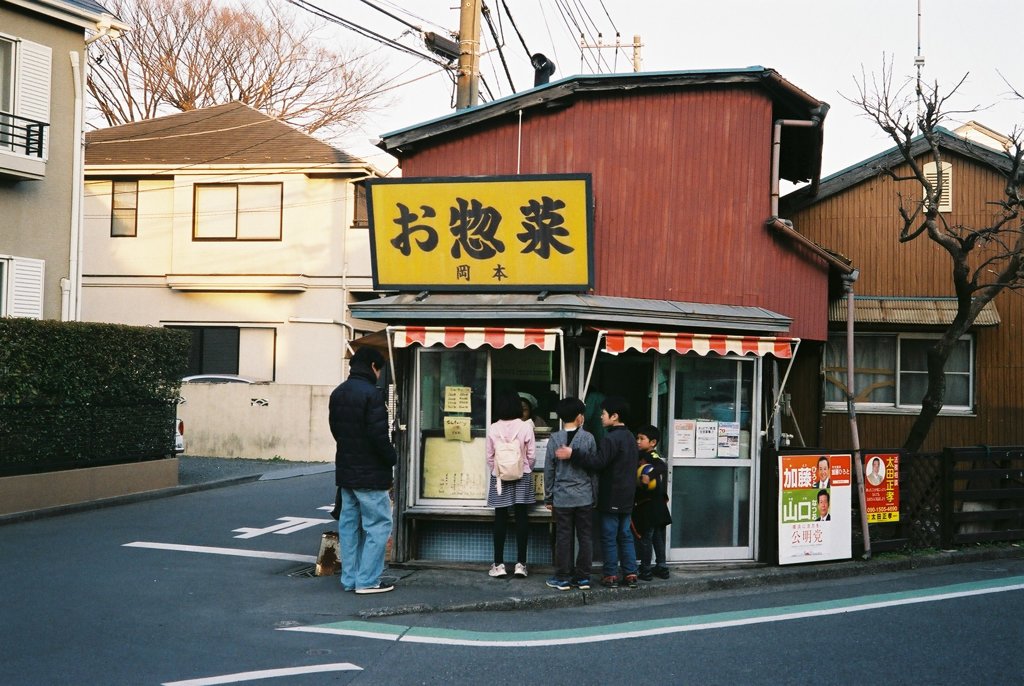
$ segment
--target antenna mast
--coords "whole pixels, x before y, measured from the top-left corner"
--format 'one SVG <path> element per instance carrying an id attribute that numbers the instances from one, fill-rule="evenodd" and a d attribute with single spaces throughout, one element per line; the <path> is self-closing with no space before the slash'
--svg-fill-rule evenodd
<path id="1" fill-rule="evenodd" d="M 914 60 L 917 74 L 916 84 L 917 106 L 917 115 L 919 120 L 921 115 L 921 101 L 923 96 L 922 85 L 922 69 L 925 63 L 925 59 L 921 52 L 922 0 L 918 0 L 917 25 L 917 53 Z"/>

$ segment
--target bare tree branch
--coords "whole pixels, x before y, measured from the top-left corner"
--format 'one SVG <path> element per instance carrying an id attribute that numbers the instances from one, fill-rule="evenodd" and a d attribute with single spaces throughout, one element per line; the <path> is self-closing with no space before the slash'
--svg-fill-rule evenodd
<path id="1" fill-rule="evenodd" d="M 377 65 L 319 45 L 317 34 L 323 26 L 303 24 L 276 3 L 270 3 L 260 12 L 247 5 L 231 6 L 218 0 L 109 0 L 109 8 L 134 29 L 115 41 L 95 44 L 91 49 L 103 59 L 91 70 L 88 86 L 91 110 L 107 125 L 116 125 L 178 111 L 187 111 L 238 100 L 309 133 L 337 135 L 361 123 L 371 111 L 386 105 Z"/>

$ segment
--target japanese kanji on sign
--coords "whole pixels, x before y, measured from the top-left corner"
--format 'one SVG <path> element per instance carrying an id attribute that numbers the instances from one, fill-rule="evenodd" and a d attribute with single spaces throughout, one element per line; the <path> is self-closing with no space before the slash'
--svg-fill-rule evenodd
<path id="1" fill-rule="evenodd" d="M 593 286 L 592 226 L 593 208 L 590 174 L 532 176 L 378 179 L 367 182 L 374 289 L 456 291 L 584 291 Z"/>

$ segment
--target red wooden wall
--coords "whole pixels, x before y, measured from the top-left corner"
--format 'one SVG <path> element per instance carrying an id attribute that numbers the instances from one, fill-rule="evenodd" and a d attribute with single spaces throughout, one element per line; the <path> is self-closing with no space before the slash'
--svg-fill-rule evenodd
<path id="1" fill-rule="evenodd" d="M 595 293 L 602 295 L 762 307 L 793 318 L 791 335 L 820 340 L 826 336 L 826 270 L 821 260 L 804 255 L 764 226 L 770 214 L 772 102 L 765 92 L 750 86 L 592 92 L 563 107 L 524 110 L 521 131 L 515 114 L 415 144 L 401 159 L 404 177 L 566 173 L 592 173 L 595 205 Z"/>

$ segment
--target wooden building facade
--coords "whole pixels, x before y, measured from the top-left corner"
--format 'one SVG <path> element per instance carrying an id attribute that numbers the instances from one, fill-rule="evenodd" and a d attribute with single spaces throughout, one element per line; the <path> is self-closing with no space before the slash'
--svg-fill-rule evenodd
<path id="1" fill-rule="evenodd" d="M 921 188 L 914 181 L 896 181 L 879 170 L 892 169 L 897 177 L 906 177 L 909 169 L 894 148 L 822 180 L 818 194 L 802 189 L 782 199 L 782 206 L 800 233 L 848 257 L 861 273 L 854 287 L 856 344 L 866 344 L 864 358 L 855 353 L 858 425 L 861 445 L 870 449 L 901 447 L 920 408 L 922 350 L 947 327 L 955 311 L 951 258 L 925 235 L 900 244 L 899 193 L 909 200 L 921 196 Z M 922 449 L 935 451 L 947 446 L 1020 444 L 1024 416 L 1024 358 L 1020 341 L 1024 324 L 1024 301 L 1018 292 L 1005 291 L 989 304 L 947 366 L 947 404 L 935 423 Z M 989 227 L 997 211 L 992 203 L 1003 198 L 1007 155 L 943 130 L 941 137 L 946 188 L 940 210 L 949 226 Z M 807 347 L 791 382 L 797 424 L 788 424 L 787 432 L 801 431 L 807 444 L 839 448 L 850 445 L 850 430 L 845 408 L 837 400 L 836 380 L 845 381 L 845 370 L 837 369 L 837 360 L 845 364 L 845 352 L 827 344 Z M 833 342 L 846 331 L 846 306 L 839 289 L 833 289 L 829 328 Z M 930 159 L 918 142 L 919 161 L 925 165 Z M 889 346 L 887 356 L 880 353 L 880 346 Z M 818 389 L 816 400 L 809 389 Z"/>
<path id="2" fill-rule="evenodd" d="M 405 183 L 427 185 L 455 180 L 574 175 L 586 178 L 591 190 L 588 242 L 592 250 L 590 280 L 581 287 L 516 289 L 504 281 L 500 291 L 414 288 L 351 305 L 355 316 L 384 323 L 395 375 L 399 454 L 395 553 L 399 560 L 489 560 L 493 511 L 485 506 L 490 475 L 484 461 L 484 439 L 497 393 L 516 390 L 532 407 L 537 439 L 537 505 L 532 511 L 531 561 L 551 554 L 540 531 L 550 526 L 542 479 L 546 440 L 559 421 L 553 410 L 560 397 L 575 396 L 587 402 L 586 427 L 600 438 L 602 398 L 622 395 L 633 409 L 626 423 L 633 429 L 651 423 L 661 428 L 660 452 L 668 458 L 670 506 L 674 522 L 668 534 L 669 559 L 674 562 L 747 561 L 771 556 L 774 450 L 778 442 L 776 390 L 798 340 L 823 342 L 827 334 L 828 262 L 811 243 L 771 229 L 778 178 L 818 184 L 823 120 L 829 108 L 766 68 L 572 77 L 382 136 L 381 147 L 399 158 Z M 431 250 L 394 234 L 411 209 L 428 217 L 421 200 L 400 200 L 381 183 L 368 187 L 376 271 L 384 250 Z M 456 236 L 454 204 L 451 230 L 442 204 L 430 234 L 444 241 Z M 504 233 L 505 241 L 517 246 L 515 233 Z"/>

